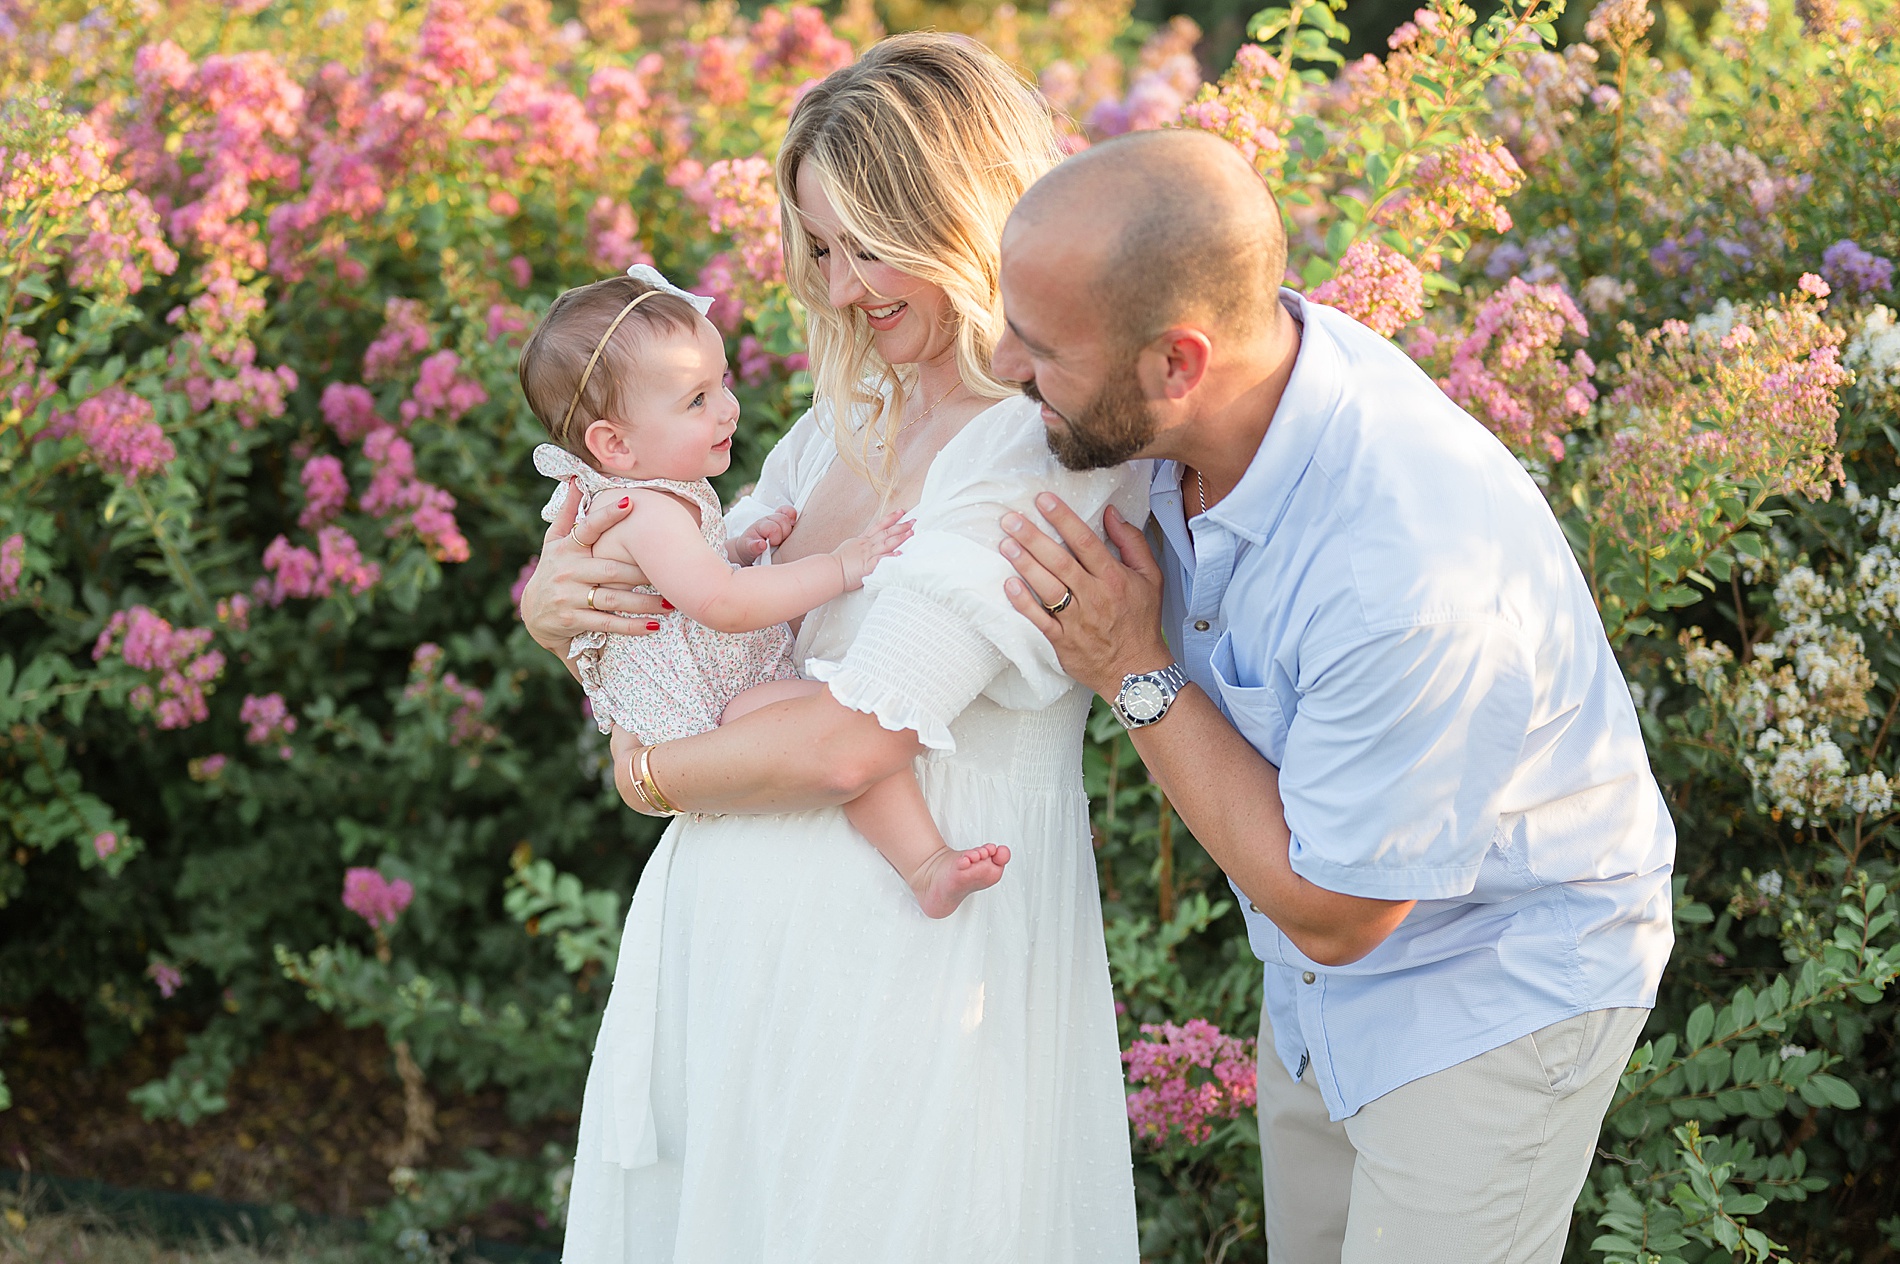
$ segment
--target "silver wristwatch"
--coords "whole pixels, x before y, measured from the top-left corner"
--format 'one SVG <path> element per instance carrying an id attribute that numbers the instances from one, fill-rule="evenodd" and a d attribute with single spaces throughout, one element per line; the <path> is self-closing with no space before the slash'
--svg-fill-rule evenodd
<path id="1" fill-rule="evenodd" d="M 1158 671 L 1126 675 L 1117 694 L 1110 702 L 1111 709 L 1122 724 L 1131 730 L 1153 724 L 1164 718 L 1175 699 L 1188 682 L 1185 672 L 1178 663 L 1172 663 Z"/>

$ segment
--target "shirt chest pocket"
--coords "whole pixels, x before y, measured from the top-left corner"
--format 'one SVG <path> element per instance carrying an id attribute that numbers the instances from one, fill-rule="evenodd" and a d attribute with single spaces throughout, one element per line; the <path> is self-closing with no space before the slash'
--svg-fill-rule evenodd
<path id="1" fill-rule="evenodd" d="M 1277 766 L 1283 763 L 1290 715 L 1298 705 L 1291 687 L 1270 662 L 1254 665 L 1235 651 L 1231 629 L 1220 636 L 1209 659 L 1219 696 L 1215 699 L 1226 718 L 1269 762 Z"/>

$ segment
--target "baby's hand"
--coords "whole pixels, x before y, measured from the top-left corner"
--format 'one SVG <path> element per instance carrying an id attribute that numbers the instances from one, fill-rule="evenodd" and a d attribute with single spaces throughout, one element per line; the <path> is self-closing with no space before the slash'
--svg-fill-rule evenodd
<path id="1" fill-rule="evenodd" d="M 742 565 L 752 565 L 769 548 L 776 548 L 787 538 L 796 523 L 797 510 L 787 504 L 753 525 L 735 542 L 735 559 Z"/>
<path id="2" fill-rule="evenodd" d="M 895 554 L 914 531 L 913 523 L 900 521 L 901 513 L 893 512 L 864 535 L 847 539 L 833 550 L 833 555 L 839 559 L 843 567 L 846 592 L 861 588 L 863 579 L 883 557 Z"/>

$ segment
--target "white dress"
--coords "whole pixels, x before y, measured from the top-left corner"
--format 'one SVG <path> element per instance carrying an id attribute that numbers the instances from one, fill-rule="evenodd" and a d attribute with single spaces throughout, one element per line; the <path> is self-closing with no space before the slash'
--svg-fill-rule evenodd
<path id="1" fill-rule="evenodd" d="M 1080 760 L 1088 694 L 1064 675 L 1045 639 L 1006 603 L 998 519 L 1010 507 L 1034 517 L 1033 494 L 1052 489 L 1091 521 L 1112 501 L 1132 522 L 1145 520 L 1147 473 L 1133 466 L 1077 475 L 1049 455 L 1036 406 L 1020 398 L 995 405 L 971 422 L 936 457 L 916 511 L 916 535 L 864 585 L 806 617 L 794 657 L 846 705 L 918 734 L 931 753 L 916 766 L 927 800 L 946 838 L 1009 844 L 1013 857 L 1002 880 L 941 921 L 924 917 L 908 887 L 837 811 L 677 819 L 646 866 L 634 899 L 585 1094 L 564 1246 L 565 1264 L 1127 1264 L 1138 1258 L 1128 1123 Z M 735 532 L 783 502 L 801 506 L 836 454 L 830 437 L 808 414 L 768 457 L 759 489 L 728 516 Z"/>

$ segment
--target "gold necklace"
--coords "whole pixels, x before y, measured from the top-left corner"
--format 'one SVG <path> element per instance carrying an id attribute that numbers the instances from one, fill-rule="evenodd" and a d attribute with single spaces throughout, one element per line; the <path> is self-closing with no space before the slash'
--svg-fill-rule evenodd
<path id="1" fill-rule="evenodd" d="M 926 419 L 958 389 L 954 384 L 939 400 L 932 404 L 916 417 L 902 426 L 890 438 L 889 442 L 894 442 L 910 429 Z M 874 441 L 874 450 L 878 452 L 886 451 L 887 441 L 880 438 Z"/>

